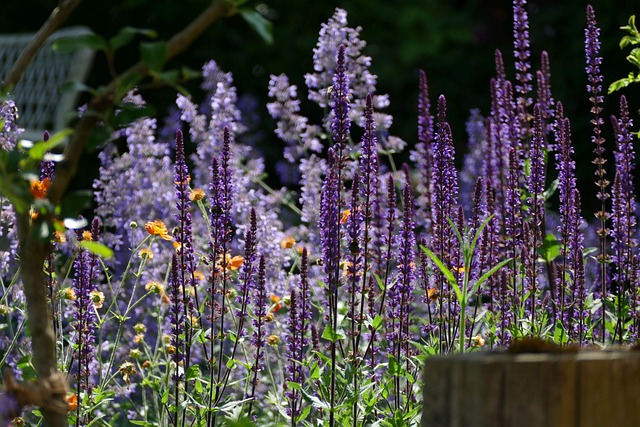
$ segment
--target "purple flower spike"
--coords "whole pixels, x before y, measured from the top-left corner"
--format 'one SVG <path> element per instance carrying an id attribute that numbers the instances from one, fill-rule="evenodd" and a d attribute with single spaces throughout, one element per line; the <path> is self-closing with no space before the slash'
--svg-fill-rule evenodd
<path id="1" fill-rule="evenodd" d="M 337 64 L 333 81 L 332 98 L 333 96 L 332 110 L 334 115 L 331 126 L 333 136 L 333 140 L 337 147 L 339 152 L 344 149 L 348 141 L 350 125 L 349 114 L 350 105 L 349 100 L 349 78 L 347 72 L 345 54 L 345 45 L 339 45 L 337 56 Z"/>
<path id="2" fill-rule="evenodd" d="M 526 108 L 533 103 L 529 95 L 532 89 L 532 81 L 530 57 L 529 24 L 526 8 L 527 0 L 514 0 L 513 4 L 514 34 L 514 49 L 516 73 L 516 80 L 519 82 L 516 85 L 516 92 L 519 94 L 518 99 L 518 104 Z"/>

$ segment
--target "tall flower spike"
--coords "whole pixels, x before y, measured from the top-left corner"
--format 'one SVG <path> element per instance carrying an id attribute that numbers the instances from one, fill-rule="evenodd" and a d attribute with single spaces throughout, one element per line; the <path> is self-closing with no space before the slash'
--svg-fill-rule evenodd
<path id="1" fill-rule="evenodd" d="M 540 106 L 542 117 L 544 121 L 544 137 L 546 142 L 548 136 L 552 129 L 551 122 L 550 122 L 553 117 L 554 109 L 554 101 L 551 90 L 551 75 L 549 57 L 547 52 L 543 51 L 541 55 L 541 64 L 540 69 L 536 72 L 538 92 L 538 102 Z"/>
<path id="2" fill-rule="evenodd" d="M 341 152 L 345 147 L 348 141 L 350 124 L 349 115 L 349 78 L 347 71 L 345 53 L 345 45 L 340 45 L 338 49 L 336 63 L 337 61 L 333 82 L 332 96 L 333 100 L 332 106 L 333 118 L 331 125 L 333 140 L 338 148 L 338 152 Z M 339 159 L 340 163 L 343 160 Z"/>
<path id="3" fill-rule="evenodd" d="M 526 8 L 527 0 L 513 0 L 514 38 L 514 49 L 516 73 L 516 79 L 518 82 L 516 85 L 516 91 L 518 94 L 518 104 L 525 108 L 531 105 L 532 101 L 529 95 L 532 89 L 532 81 L 530 57 L 529 24 Z"/>
<path id="4" fill-rule="evenodd" d="M 420 69 L 419 76 L 418 117 L 418 144 L 416 144 L 415 160 L 420 176 L 420 181 L 417 188 L 419 196 L 417 201 L 418 208 L 416 213 L 419 218 L 424 217 L 427 232 L 430 232 L 431 216 L 431 205 L 432 151 L 432 146 L 434 135 L 434 120 L 430 111 L 431 107 L 430 103 L 427 77 L 424 71 Z"/>
<path id="5" fill-rule="evenodd" d="M 606 296 L 607 268 L 609 257 L 607 250 L 607 220 L 608 216 L 607 209 L 607 200 L 610 196 L 607 190 L 609 182 L 606 178 L 604 140 L 601 129 L 603 122 L 601 115 L 603 102 L 602 87 L 603 77 L 600 70 L 602 59 L 599 55 L 600 51 L 600 30 L 597 25 L 594 10 L 591 5 L 587 5 L 586 12 L 587 26 L 585 30 L 585 54 L 586 58 L 587 88 L 591 105 L 593 131 L 592 140 L 594 147 L 595 158 L 593 162 L 596 166 L 596 174 L 597 197 L 601 203 L 600 210 L 595 214 L 600 223 L 600 227 L 598 231 L 600 252 L 597 257 L 600 267 L 599 280 L 600 284 L 599 291 L 602 297 Z M 600 333 L 604 341 L 605 327 L 604 314 L 601 319 Z"/>
<path id="6" fill-rule="evenodd" d="M 625 96 L 620 97 L 620 118 L 610 117 L 615 132 L 617 147 L 614 153 L 616 174 L 612 194 L 612 212 L 611 235 L 613 292 L 621 299 L 623 295 L 628 292 L 630 300 L 635 298 L 637 284 L 631 281 L 632 271 L 637 261 L 637 219 L 636 215 L 637 207 L 633 171 L 635 167 L 635 154 L 633 146 L 633 137 L 630 130 L 633 124 L 629 116 L 627 101 Z M 618 316 L 622 318 L 622 303 L 618 304 Z"/>

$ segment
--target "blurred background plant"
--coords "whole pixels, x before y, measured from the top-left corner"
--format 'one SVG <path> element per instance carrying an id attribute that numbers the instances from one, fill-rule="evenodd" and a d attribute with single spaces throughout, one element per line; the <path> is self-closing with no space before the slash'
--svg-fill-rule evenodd
<path id="1" fill-rule="evenodd" d="M 271 131 L 274 125 L 265 108 L 269 75 L 285 73 L 292 78 L 291 83 L 304 88 L 303 72 L 312 68 L 312 57 L 308 49 L 315 44 L 318 27 L 339 6 L 350 14 L 349 25 L 363 27 L 361 38 L 368 41 L 364 53 L 375 58 L 371 71 L 378 75 L 378 89 L 389 94 L 391 103 L 386 112 L 395 118 L 391 132 L 411 144 L 415 141 L 416 93 L 419 69 L 423 67 L 429 76 L 430 92 L 435 95 L 446 93 L 457 152 L 464 152 L 466 143 L 464 127 L 471 108 L 480 108 L 483 115 L 488 113 L 489 80 L 494 70 L 494 49 L 500 49 L 506 53 L 512 51 L 512 2 L 507 0 L 405 0 L 396 4 L 381 0 L 307 1 L 251 0 L 243 3 L 242 8 L 254 10 L 272 23 L 271 43 L 266 43 L 259 32 L 252 31 L 241 14 L 224 20 L 208 31 L 185 53 L 167 64 L 166 69 L 185 67 L 196 70 L 213 57 L 222 69 L 233 70 L 238 92 L 255 97 L 244 101 L 256 106 L 253 119 L 262 121 L 259 148 L 266 157 L 266 166 L 275 165 L 281 156 L 282 144 Z M 552 89 L 556 98 L 564 101 L 566 115 L 574 122 L 573 132 L 576 143 L 576 162 L 591 163 L 589 108 L 585 76 L 578 74 L 575 65 L 583 63 L 583 0 L 533 0 L 528 5 L 532 48 L 534 52 L 548 50 L 552 69 Z M 68 25 L 85 25 L 106 38 L 113 37 L 124 25 L 157 29 L 159 39 L 166 39 L 192 19 L 193 11 L 205 8 L 209 0 L 188 0 L 180 2 L 169 0 L 116 0 L 82 2 L 68 21 Z M 618 45 L 623 33 L 619 29 L 634 11 L 634 0 L 597 0 L 592 3 L 598 14 L 602 44 L 604 87 L 632 71 Z M 4 33 L 36 31 L 56 4 L 57 0 L 36 0 L 28 2 L 10 0 L 4 2 L 0 25 Z M 175 100 L 175 90 L 147 90 L 141 88 L 144 97 L 161 117 Z M 110 80 L 109 69 L 104 56 L 98 55 L 87 82 L 89 86 L 96 87 Z M 117 71 L 123 71 L 139 57 L 137 42 L 118 50 L 113 62 Z M 95 153 L 88 153 L 85 160 L 96 166 L 83 168 L 72 186 L 87 189 L 95 177 L 98 164 Z M 592 172 L 584 167 L 578 176 L 579 188 L 589 188 Z M 590 211 L 596 211 L 597 201 L 592 192 L 584 191 L 583 205 Z M 630 105 L 636 105 L 639 97 L 636 87 L 624 90 Z M 198 92 L 199 79 L 183 84 L 189 92 Z M 511 55 L 505 55 L 507 71 L 514 69 Z M 612 105 L 605 104 L 605 112 L 615 111 L 618 102 L 614 100 Z M 269 173 L 272 184 L 276 184 L 277 174 L 272 168 Z M 313 120 L 319 111 L 302 111 Z M 613 135 L 605 135 L 610 142 Z"/>

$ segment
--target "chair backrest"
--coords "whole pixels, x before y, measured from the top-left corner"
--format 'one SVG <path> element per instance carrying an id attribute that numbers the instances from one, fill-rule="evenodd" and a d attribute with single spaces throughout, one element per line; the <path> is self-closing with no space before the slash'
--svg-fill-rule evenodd
<path id="1" fill-rule="evenodd" d="M 70 53 L 63 53 L 52 50 L 52 42 L 61 37 L 72 37 L 92 32 L 87 27 L 68 27 L 60 30 L 51 35 L 31 62 L 21 79 L 12 92 L 11 96 L 14 100 L 18 109 L 19 118 L 17 122 L 20 127 L 26 129 L 21 138 L 36 140 L 41 139 L 44 131 L 54 132 L 64 128 L 76 104 L 78 92 L 73 90 L 60 91 L 61 85 L 69 81 L 84 81 L 92 64 L 94 51 L 87 49 L 79 49 Z M 0 79 L 6 75 L 33 36 L 33 34 L 0 34 Z"/>

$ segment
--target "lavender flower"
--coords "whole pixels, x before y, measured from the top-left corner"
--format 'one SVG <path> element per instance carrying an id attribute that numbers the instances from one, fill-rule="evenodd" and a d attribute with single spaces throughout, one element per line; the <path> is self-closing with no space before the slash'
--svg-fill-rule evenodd
<path id="1" fill-rule="evenodd" d="M 376 95 L 377 76 L 370 72 L 371 58 L 361 54 L 367 43 L 359 38 L 361 27 L 351 28 L 347 26 L 347 14 L 344 10 L 337 8 L 333 16 L 322 26 L 313 58 L 314 66 L 314 73 L 305 74 L 305 81 L 309 90 L 309 99 L 323 108 L 329 107 L 328 98 L 330 88 L 334 84 L 333 77 L 336 73 L 337 64 L 336 55 L 339 45 L 345 46 L 345 54 L 349 59 L 350 66 L 349 73 L 349 82 L 353 106 L 350 115 L 351 120 L 359 126 L 364 126 L 365 99 L 368 94 L 372 94 L 372 107 L 377 110 L 385 108 L 389 105 L 388 95 Z M 392 118 L 389 114 L 375 113 L 375 120 L 381 130 L 386 132 L 392 124 Z M 330 115 L 326 124 L 330 123 L 331 117 Z"/>
<path id="2" fill-rule="evenodd" d="M 610 196 L 607 190 L 609 182 L 606 178 L 604 140 L 601 129 L 603 122 L 601 115 L 603 102 L 602 87 L 603 77 L 600 70 L 602 59 L 599 55 L 600 47 L 599 35 L 601 30 L 597 27 L 594 10 L 591 5 L 587 5 L 586 11 L 587 27 L 585 31 L 585 48 L 587 80 L 587 89 L 592 107 L 591 107 L 593 131 L 592 140 L 594 147 L 596 170 L 596 184 L 598 188 L 597 197 L 602 204 L 596 216 L 600 223 L 598 234 L 600 238 L 599 246 L 600 252 L 597 257 L 600 266 L 599 285 L 599 292 L 602 297 L 606 296 L 607 265 L 610 259 L 607 253 L 607 222 L 608 216 L 606 203 Z M 605 332 L 605 320 L 602 314 L 600 331 L 603 341 Z"/>
<path id="3" fill-rule="evenodd" d="M 196 263 L 192 239 L 192 219 L 190 211 L 190 175 L 186 164 L 182 131 L 178 130 L 176 134 L 176 158 L 174 170 L 175 176 L 176 213 L 175 218 L 178 225 L 175 234 L 174 239 L 178 247 L 177 251 L 180 286 L 182 294 L 182 303 L 185 319 L 188 319 L 185 329 L 186 352 L 185 357 L 186 362 L 185 366 L 188 370 L 190 363 L 190 356 L 191 340 L 193 332 L 192 326 L 193 318 L 197 313 L 194 309 L 194 303 L 189 292 L 190 287 L 194 287 L 196 302 L 198 298 L 195 280 Z"/>
<path id="4" fill-rule="evenodd" d="M 302 386 L 303 380 L 302 366 L 303 358 L 302 325 L 303 321 L 299 312 L 300 306 L 299 297 L 296 289 L 292 289 L 290 295 L 290 305 L 288 325 L 287 343 L 288 361 L 286 369 L 286 373 L 287 381 L 296 383 Z M 295 423 L 300 413 L 301 396 L 299 390 L 286 388 L 285 395 L 289 402 L 287 409 L 287 413 Z"/>
<path id="5" fill-rule="evenodd" d="M 172 256 L 170 280 L 169 281 L 169 295 L 170 299 L 169 316 L 169 320 L 171 327 L 171 346 L 168 351 L 171 359 L 175 366 L 175 370 L 172 374 L 172 378 L 176 383 L 176 389 L 178 383 L 183 379 L 184 373 L 180 370 L 180 366 L 185 358 L 184 326 L 186 321 L 184 313 L 183 290 L 180 278 L 180 262 L 175 252 Z"/>
<path id="6" fill-rule="evenodd" d="M 0 120 L 4 123 L 0 131 L 0 149 L 2 150 L 9 151 L 15 148 L 20 134 L 24 132 L 24 129 L 18 127 L 17 123 L 18 117 L 18 111 L 14 101 L 10 99 L 6 99 L 0 103 Z"/>
<path id="7" fill-rule="evenodd" d="M 322 151 L 322 144 L 317 136 L 321 130 L 318 126 L 309 124 L 308 118 L 300 115 L 300 101 L 297 97 L 297 86 L 289 84 L 289 80 L 286 75 L 282 74 L 278 76 L 271 75 L 269 83 L 269 96 L 275 100 L 267 104 L 267 108 L 271 117 L 277 121 L 276 135 L 287 144 L 283 154 L 284 158 L 289 162 L 294 163 L 306 153 L 313 152 L 318 153 Z"/>
<path id="8" fill-rule="evenodd" d="M 528 17 L 526 10 L 526 0 L 513 0 L 514 38 L 514 54 L 516 61 L 516 80 L 519 82 L 516 85 L 516 91 L 518 94 L 518 104 L 526 108 L 533 102 L 529 96 L 532 89 L 532 76 L 530 72 L 531 67 L 530 60 L 529 26 Z"/>
<path id="9" fill-rule="evenodd" d="M 538 92 L 538 97 L 537 101 L 540 106 L 541 114 L 544 121 L 544 136 L 546 141 L 548 135 L 552 129 L 551 119 L 553 118 L 555 101 L 554 100 L 551 91 L 551 73 L 548 53 L 544 50 L 541 55 L 541 64 L 540 69 L 536 73 Z"/>
<path id="10" fill-rule="evenodd" d="M 423 70 L 420 70 L 419 75 L 418 119 L 418 142 L 416 145 L 416 150 L 411 152 L 411 159 L 416 165 L 418 169 L 420 178 L 417 188 L 418 195 L 417 202 L 416 218 L 425 222 L 425 229 L 430 232 L 431 214 L 431 198 L 432 156 L 431 145 L 433 141 L 434 133 L 433 117 L 430 112 L 430 105 L 427 76 Z"/>
<path id="11" fill-rule="evenodd" d="M 93 293 L 96 289 L 95 279 L 98 277 L 99 262 L 96 255 L 91 254 L 88 250 L 81 249 L 74 262 L 74 273 L 73 288 L 75 295 L 73 316 L 74 338 L 75 347 L 73 356 L 76 363 L 77 369 L 75 376 L 77 383 L 78 392 L 83 391 L 90 393 L 93 387 L 90 381 L 90 364 L 94 358 L 95 328 L 96 317 L 93 299 Z M 93 221 L 91 232 L 77 232 L 78 241 L 85 240 L 98 240 L 99 219 Z"/>
<path id="12" fill-rule="evenodd" d="M 570 125 L 568 119 L 564 118 L 558 125 L 560 139 L 556 141 L 557 147 L 556 161 L 559 173 L 558 180 L 560 223 L 558 230 L 560 236 L 562 263 L 557 281 L 558 294 L 555 303 L 560 308 L 558 316 L 566 327 L 569 314 L 565 310 L 570 297 L 575 292 L 571 290 L 576 284 L 576 264 L 582 261 L 582 253 L 579 249 L 582 244 L 583 237 L 579 227 L 581 221 L 579 204 L 578 206 L 575 172 L 575 163 L 572 158 L 573 150 L 571 143 Z M 573 281 L 568 283 L 566 279 L 570 272 L 573 276 Z M 576 259 L 578 252 L 580 260 Z"/>
<path id="13" fill-rule="evenodd" d="M 261 254 L 259 257 L 258 276 L 255 289 L 254 302 L 254 318 L 253 323 L 255 331 L 251 342 L 255 349 L 255 358 L 252 370 L 254 374 L 252 382 L 252 390 L 251 397 L 253 397 L 253 393 L 257 384 L 257 373 L 263 369 L 265 338 L 264 324 L 267 313 L 267 298 L 265 270 L 265 257 Z"/>
<path id="14" fill-rule="evenodd" d="M 629 292 L 630 298 L 635 298 L 636 290 L 635 282 L 630 281 L 633 272 L 633 268 L 637 261 L 637 242 L 635 237 L 637 232 L 637 219 L 635 214 L 637 207 L 635 193 L 633 171 L 635 167 L 635 152 L 633 148 L 633 138 L 631 133 L 632 121 L 629 117 L 628 107 L 626 97 L 621 96 L 620 103 L 620 118 L 616 119 L 613 115 L 611 119 L 615 131 L 617 148 L 614 153 L 616 164 L 616 172 L 612 194 L 612 222 L 611 226 L 613 279 L 613 291 L 621 298 L 624 293 Z M 621 310 L 621 301 L 617 311 Z M 617 316 L 622 317 L 620 311 Z"/>

